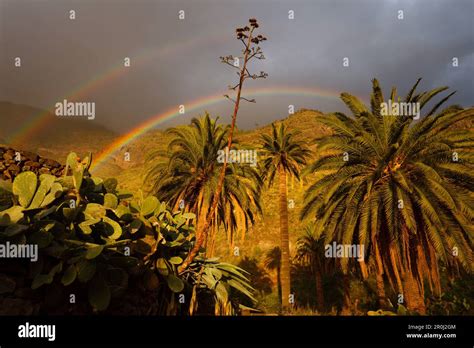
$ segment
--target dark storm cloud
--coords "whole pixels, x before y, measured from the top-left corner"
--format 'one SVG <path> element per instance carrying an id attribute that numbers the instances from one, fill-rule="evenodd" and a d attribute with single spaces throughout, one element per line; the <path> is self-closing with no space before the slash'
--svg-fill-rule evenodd
<path id="1" fill-rule="evenodd" d="M 264 87 L 281 85 L 307 87 L 341 92 L 346 91 L 362 96 L 368 96 L 371 78 L 377 76 L 386 90 L 395 84 L 403 95 L 417 77 L 424 77 L 422 88 L 426 89 L 445 84 L 459 92 L 452 101 L 466 106 L 473 105 L 474 37 L 473 18 L 474 0 L 460 0 L 378 1 L 374 0 L 272 1 L 190 0 L 186 1 L 138 0 L 95 1 L 49 0 L 44 1 L 22 0 L 0 0 L 0 99 L 46 108 L 80 89 L 80 100 L 97 102 L 97 121 L 114 129 L 124 131 L 169 108 L 208 95 L 226 92 L 225 88 L 235 80 L 235 72 L 219 63 L 218 56 L 239 53 L 240 43 L 234 39 L 234 28 L 242 25 L 251 17 L 258 18 L 263 32 L 269 39 L 263 46 L 267 60 L 255 64 L 255 71 L 265 70 L 271 76 L 266 80 L 250 81 L 250 87 Z M 289 104 L 328 111 L 345 109 L 338 99 L 293 96 L 258 97 L 258 103 L 244 106 L 240 121 L 241 126 L 250 127 L 284 117 Z M 225 102 L 207 109 L 227 119 L 232 106 Z M 120 72 L 120 62 L 127 56 L 132 58 L 132 66 L 119 75 L 109 74 Z M 13 68 L 13 58 L 22 57 L 22 69 Z M 67 18 L 69 9 L 76 10 L 77 18 L 73 22 Z M 350 67 L 342 68 L 342 57 L 349 57 Z M 459 68 L 451 67 L 452 57 L 459 57 Z M 288 10 L 295 10 L 295 20 L 288 20 Z M 185 20 L 178 20 L 178 12 L 185 9 Z M 399 10 L 404 10 L 404 20 L 397 19 Z M 86 89 L 97 76 L 99 83 Z M 165 124 L 183 123 L 187 118 Z M 100 76 L 116 76 L 103 81 Z"/>

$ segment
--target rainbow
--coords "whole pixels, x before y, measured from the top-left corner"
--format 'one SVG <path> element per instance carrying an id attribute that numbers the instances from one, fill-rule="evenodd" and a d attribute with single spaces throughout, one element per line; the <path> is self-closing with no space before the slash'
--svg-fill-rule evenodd
<path id="1" fill-rule="evenodd" d="M 101 166 L 104 162 L 121 148 L 139 137 L 150 130 L 169 120 L 184 115 L 179 113 L 179 105 L 169 109 L 161 113 L 149 117 L 147 121 L 139 125 L 110 144 L 100 153 L 95 158 L 91 171 L 95 170 Z M 272 96 L 288 96 L 328 98 L 333 99 L 339 99 L 339 93 L 334 91 L 303 87 L 277 86 L 273 87 L 244 89 L 244 95 L 247 97 Z M 185 115 L 189 115 L 189 113 L 200 111 L 204 108 L 228 100 L 221 94 L 216 94 L 196 99 L 190 102 L 182 104 L 185 106 Z"/>
<path id="2" fill-rule="evenodd" d="M 178 54 L 185 50 L 193 49 L 197 46 L 206 46 L 210 44 L 219 43 L 225 40 L 227 36 L 220 34 L 215 34 L 210 36 L 204 36 L 174 43 L 169 44 L 163 47 L 150 50 L 144 50 L 135 55 L 130 57 L 131 61 L 131 67 L 124 67 L 124 63 L 123 58 L 111 66 L 101 73 L 84 82 L 79 85 L 69 94 L 59 99 L 59 101 L 66 99 L 69 101 L 77 101 L 82 97 L 89 94 L 98 88 L 128 73 L 130 69 L 134 69 L 152 60 Z M 29 138 L 42 131 L 48 124 L 48 120 L 51 113 L 54 108 L 54 104 L 45 111 L 39 114 L 30 122 L 24 124 L 6 138 L 7 143 L 25 143 Z"/>

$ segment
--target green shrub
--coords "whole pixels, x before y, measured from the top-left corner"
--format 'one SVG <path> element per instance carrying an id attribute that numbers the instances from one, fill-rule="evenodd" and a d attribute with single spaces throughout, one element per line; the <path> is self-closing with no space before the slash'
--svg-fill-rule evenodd
<path id="1" fill-rule="evenodd" d="M 0 181 L 0 243 L 38 245 L 39 255 L 37 262 L 23 259 L 8 259 L 0 270 L 0 296 L 17 297 L 40 298 L 40 310 L 47 310 L 49 304 L 64 298 L 66 293 L 74 293 L 79 301 L 87 298 L 91 311 L 105 311 L 114 299 L 121 297 L 131 288 L 143 287 L 158 305 L 158 314 L 197 313 L 201 295 L 210 298 L 216 314 L 235 314 L 239 308 L 230 292 L 237 291 L 252 299 L 252 290 L 244 271 L 235 266 L 201 258 L 197 258 L 184 273 L 178 274 L 177 269 L 186 257 L 194 241 L 194 214 L 180 211 L 172 212 L 167 205 L 153 196 L 146 197 L 140 192 L 136 195 L 117 190 L 117 180 L 112 178 L 104 180 L 90 175 L 91 156 L 82 161 L 72 152 L 67 158 L 65 176 L 60 178 L 45 174 L 38 176 L 31 172 L 23 172 L 16 177 L 11 185 Z"/>

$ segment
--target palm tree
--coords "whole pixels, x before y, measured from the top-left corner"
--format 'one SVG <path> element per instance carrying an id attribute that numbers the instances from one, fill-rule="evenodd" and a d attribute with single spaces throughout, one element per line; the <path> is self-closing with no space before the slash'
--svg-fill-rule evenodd
<path id="1" fill-rule="evenodd" d="M 282 297 L 281 274 L 281 250 L 279 246 L 273 248 L 268 251 L 265 257 L 264 263 L 264 267 L 271 271 L 276 270 L 277 276 L 277 287 L 278 295 L 281 302 Z"/>
<path id="2" fill-rule="evenodd" d="M 370 109 L 354 96 L 342 92 L 341 98 L 352 112 L 353 118 L 340 113 L 317 116 L 318 121 L 332 129 L 332 136 L 317 140 L 318 151 L 324 154 L 309 166 L 309 171 L 319 175 L 305 193 L 305 203 L 301 213 L 302 218 L 310 216 L 316 218 L 316 231 L 323 230 L 327 241 L 345 244 L 357 243 L 365 246 L 367 260 L 372 259 L 374 267 L 368 271 L 376 274 L 378 291 L 381 298 L 385 298 L 384 279 L 401 295 L 408 308 L 425 314 L 424 291 L 425 279 L 434 295 L 441 292 L 439 269 L 440 262 L 449 270 L 459 270 L 460 265 L 470 273 L 473 269 L 473 235 L 474 201 L 473 197 L 474 177 L 473 153 L 474 135 L 472 130 L 459 127 L 460 122 L 473 120 L 474 108 L 465 110 L 455 105 L 437 111 L 455 92 L 449 94 L 438 102 L 419 119 L 413 115 L 383 116 L 384 97 L 378 82 L 374 78 Z M 404 99 L 404 103 L 418 103 L 421 112 L 432 98 L 448 88 L 443 87 L 415 94 L 420 78 Z M 392 87 L 390 103 L 400 102 L 396 89 Z M 348 258 L 340 261 L 344 270 L 348 270 Z"/>
<path id="3" fill-rule="evenodd" d="M 227 144 L 226 140 L 229 128 L 217 124 L 217 119 L 211 119 L 207 113 L 204 117 L 192 119 L 191 125 L 174 128 L 167 132 L 173 136 L 165 153 L 159 151 L 151 154 L 149 158 L 154 160 L 145 180 L 153 183 L 152 192 L 162 201 L 169 202 L 175 209 L 179 208 L 195 213 L 197 217 L 197 226 L 205 222 L 206 217 L 210 209 L 214 193 L 218 184 L 221 167 L 217 162 L 219 150 L 223 150 Z M 209 249 L 208 254 L 212 254 L 217 229 L 222 225 L 227 233 L 228 239 L 232 247 L 234 241 L 234 237 L 238 229 L 244 235 L 250 225 L 254 223 L 255 216 L 254 211 L 261 213 L 259 193 L 262 182 L 257 170 L 248 164 L 234 163 L 229 163 L 226 169 L 226 173 L 224 182 L 215 216 L 211 223 L 211 232 L 207 245 Z M 159 157 L 164 157 L 165 161 L 155 161 Z"/>
<path id="4" fill-rule="evenodd" d="M 268 180 L 269 186 L 271 186 L 277 172 L 279 177 L 279 206 L 280 220 L 281 250 L 281 271 L 282 293 L 282 305 L 283 309 L 288 308 L 289 304 L 290 288 L 291 284 L 290 279 L 290 267 L 288 222 L 287 179 L 287 173 L 299 179 L 299 175 L 301 167 L 306 164 L 306 159 L 310 152 L 304 142 L 295 139 L 295 134 L 288 131 L 286 127 L 281 123 L 277 129 L 272 123 L 272 135 L 262 134 L 262 152 L 264 159 L 262 168 L 263 170 L 263 177 Z"/>
<path id="5" fill-rule="evenodd" d="M 308 264 L 311 268 L 311 271 L 315 278 L 316 294 L 317 306 L 319 311 L 323 311 L 324 307 L 324 294 L 322 280 L 323 273 L 327 273 L 327 260 L 324 256 L 325 247 L 324 242 L 324 235 L 315 235 L 314 224 L 310 224 L 305 227 L 304 235 L 297 240 L 297 250 L 296 259 L 304 264 Z"/>

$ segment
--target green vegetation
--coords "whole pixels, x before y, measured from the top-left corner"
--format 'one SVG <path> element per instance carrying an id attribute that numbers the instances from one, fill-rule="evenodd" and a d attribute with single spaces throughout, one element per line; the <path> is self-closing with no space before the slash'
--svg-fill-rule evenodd
<path id="1" fill-rule="evenodd" d="M 247 229 L 252 231 L 239 245 L 244 254 L 228 255 L 230 262 L 241 262 L 242 258 L 254 261 L 242 263 L 264 280 L 267 268 L 280 302 L 260 290 L 260 308 L 270 311 L 301 312 L 304 306 L 310 306 L 319 312 L 349 314 L 425 313 L 440 309 L 439 300 L 443 288 L 453 288 L 450 284 L 459 276 L 469 280 L 472 273 L 472 166 L 472 130 L 463 128 L 464 121 L 472 122 L 473 111 L 451 106 L 437 112 L 452 94 L 438 102 L 418 121 L 412 116 L 383 116 L 379 107 L 385 100 L 378 82 L 374 80 L 370 109 L 352 95 L 343 92 L 341 98 L 353 113 L 353 118 L 340 113 L 326 115 L 314 113 L 315 128 L 319 130 L 311 163 L 303 170 L 309 185 L 298 188 L 286 178 L 287 173 L 298 179 L 302 168 L 311 154 L 305 144 L 311 144 L 311 133 L 288 132 L 288 124 L 309 112 L 303 111 L 279 124 L 253 132 L 239 132 L 236 138 L 248 147 L 260 146 L 260 178 L 255 179 L 255 173 L 243 164 L 238 183 L 253 184 L 260 196 L 253 196 L 247 208 L 260 211 L 259 198 L 264 211 Z M 188 155 L 189 144 L 201 144 L 198 151 L 189 151 L 194 162 L 216 164 L 217 150 L 225 147 L 212 132 L 195 132 L 196 124 L 213 124 L 207 115 L 200 120 L 193 120 L 193 124 L 171 141 L 170 145 L 185 142 L 175 154 L 179 159 Z M 363 245 L 365 252 L 363 262 L 349 258 L 327 259 L 324 254 L 325 245 L 335 242 L 346 245 Z M 408 103 L 419 103 L 422 111 L 432 98 L 446 89 L 442 88 L 415 94 L 419 80 L 403 100 Z M 453 298 L 459 311 L 469 311 L 471 304 L 463 287 L 457 290 L 465 296 Z M 218 255 L 225 255 L 222 238 L 214 233 Z M 206 141 L 214 150 L 203 150 L 202 133 L 211 136 Z M 175 180 L 174 192 L 180 192 L 180 198 L 186 197 L 180 183 Z M 290 293 L 296 294 L 296 303 L 290 311 L 288 300 Z M 270 185 L 278 172 L 280 183 L 276 192 Z M 288 209 L 289 194 L 296 200 L 297 209 Z M 390 102 L 401 100 L 392 88 Z M 168 180 L 181 171 L 175 170 L 165 174 Z M 279 232 L 280 243 L 276 242 L 278 234 L 268 235 L 269 231 Z M 257 144 L 255 133 L 260 134 L 262 145 Z M 268 181 L 269 188 L 263 190 L 262 181 Z M 213 187 L 202 188 L 212 194 Z M 225 178 L 236 175 L 228 171 Z M 266 239 L 268 247 L 260 249 Z M 167 195 L 164 191 L 156 196 Z M 294 246 L 291 253 L 291 238 Z"/>
<path id="2" fill-rule="evenodd" d="M 39 262 L 8 259 L 0 265 L 0 308 L 31 308 L 28 313 L 88 313 L 93 312 L 147 314 L 237 314 L 248 305 L 267 315 L 280 313 L 289 293 L 295 294 L 295 303 L 282 313 L 301 315 L 338 315 L 472 314 L 474 304 L 472 291 L 473 181 L 472 133 L 473 109 L 443 106 L 449 97 L 433 100 L 444 88 L 418 93 L 414 87 L 403 100 L 392 90 L 390 101 L 419 102 L 427 111 L 418 121 L 408 116 L 382 116 L 379 106 L 385 100 L 378 82 L 374 81 L 370 108 L 346 92 L 340 96 L 354 115 L 326 114 L 310 110 L 302 110 L 274 124 L 249 131 L 236 130 L 233 149 L 258 149 L 258 168 L 240 163 L 228 163 L 222 189 L 208 239 L 198 255 L 184 272 L 177 271 L 193 246 L 196 226 L 207 217 L 223 164 L 217 161 L 219 151 L 226 147 L 229 127 L 206 115 L 192 120 L 191 125 L 176 127 L 165 132 L 154 130 L 128 145 L 133 160 L 129 164 L 119 160 L 120 154 L 95 172 L 103 177 L 112 176 L 116 178 L 103 180 L 89 173 L 90 157 L 80 162 L 74 153 L 67 158 L 68 176 L 60 178 L 25 172 L 16 176 L 14 183 L 0 182 L 0 243 L 39 244 Z M 325 244 L 364 244 L 365 257 L 363 262 L 348 258 L 325 258 Z M 76 305 L 69 304 L 69 294 L 76 294 Z M 288 245 L 288 257 L 280 252 Z M 277 176 L 281 185 L 271 185 Z"/>
<path id="3" fill-rule="evenodd" d="M 212 259 L 195 259 L 185 273 L 178 274 L 177 267 L 183 262 L 194 241 L 194 213 L 173 210 L 153 196 L 144 197 L 141 193 L 135 196 L 117 189 L 118 181 L 112 178 L 103 180 L 89 175 L 90 156 L 82 161 L 72 152 L 67 159 L 67 175 L 61 178 L 43 174 L 38 177 L 33 172 L 23 172 L 16 177 L 12 185 L 1 181 L 0 188 L 2 203 L 0 210 L 0 244 L 38 246 L 39 251 L 36 262 L 26 259 L 9 259 L 2 263 L 0 278 L 0 296 L 3 304 L 2 311 L 9 313 L 8 303 L 16 303 L 20 299 L 28 306 L 27 313 L 40 313 L 53 310 L 59 313 L 74 312 L 106 311 L 121 305 L 119 299 L 131 294 L 137 297 L 146 295 L 149 302 L 142 304 L 142 314 L 190 314 L 211 312 L 228 315 L 240 312 L 235 293 L 241 293 L 253 301 L 253 290 L 248 281 L 246 272 L 238 267 Z M 128 313 L 123 308 L 120 313 Z"/>
<path id="4" fill-rule="evenodd" d="M 201 118 L 194 118 L 191 122 L 191 127 L 184 126 L 171 129 L 166 132 L 174 137 L 169 143 L 167 151 L 153 151 L 149 157 L 151 167 L 145 180 L 152 185 L 151 192 L 162 200 L 167 202 L 176 209 L 180 207 L 185 211 L 194 213 L 197 217 L 197 225 L 204 223 L 211 207 L 213 195 L 217 188 L 221 167 L 217 161 L 218 153 L 226 147 L 229 127 L 220 125 L 207 114 Z M 227 238 L 232 248 L 234 244 L 235 233 L 239 231 L 243 234 L 255 220 L 254 215 L 261 212 L 259 197 L 261 184 L 260 176 L 256 169 L 250 166 L 242 166 L 237 163 L 229 163 L 226 169 L 226 174 L 216 213 L 211 223 L 211 232 L 207 242 L 208 256 L 212 256 L 216 232 L 221 225 L 227 233 Z M 234 144 L 235 149 L 239 144 Z"/>
<path id="5" fill-rule="evenodd" d="M 473 273 L 473 214 L 474 202 L 472 194 L 474 183 L 473 147 L 474 137 L 471 129 L 453 128 L 459 123 L 473 117 L 474 109 L 463 110 L 457 106 L 450 106 L 436 113 L 452 94 L 438 102 L 420 121 L 415 122 L 413 116 L 382 116 L 380 108 L 384 98 L 377 80 L 373 80 L 370 110 L 353 96 L 344 93 L 340 96 L 354 115 L 349 117 L 341 113 L 320 116 L 316 120 L 331 128 L 333 135 L 317 140 L 318 151 L 325 153 L 308 167 L 308 171 L 321 174 L 306 191 L 302 218 L 314 217 L 316 224 L 316 235 L 324 231 L 326 244 L 333 241 L 342 244 L 363 244 L 367 250 L 365 262 L 359 262 L 362 277 L 375 273 L 377 278 L 377 289 L 380 306 L 386 306 L 385 279 L 396 293 L 402 296 L 408 309 L 422 314 L 426 312 L 425 299 L 425 283 L 429 286 L 429 291 L 437 296 L 441 296 L 441 287 L 439 267 L 443 265 L 450 276 L 463 271 Z M 444 87 L 415 94 L 419 79 L 405 98 L 404 102 L 419 103 L 422 110 L 432 98 L 448 88 Z M 356 260 L 351 265 L 348 258 L 341 258 L 341 266 L 344 273 L 355 272 Z M 400 100 L 394 87 L 389 98 L 393 102 Z M 366 262 L 371 263 L 367 269 Z"/>

